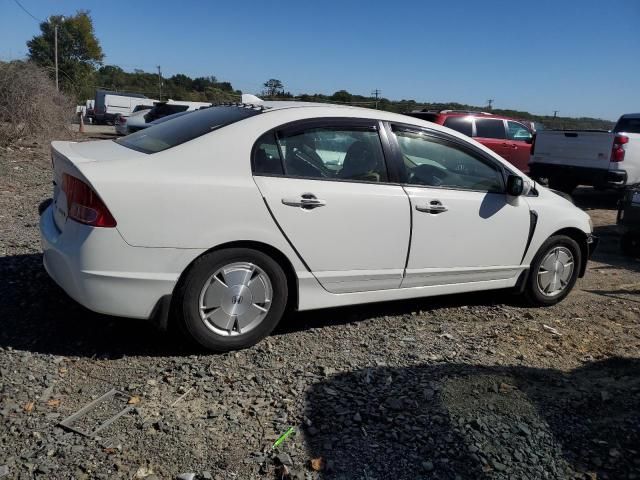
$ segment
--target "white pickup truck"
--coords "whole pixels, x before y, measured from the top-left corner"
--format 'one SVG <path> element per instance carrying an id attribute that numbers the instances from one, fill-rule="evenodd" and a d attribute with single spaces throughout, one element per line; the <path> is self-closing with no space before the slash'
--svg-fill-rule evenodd
<path id="1" fill-rule="evenodd" d="M 600 188 L 620 188 L 628 185 L 640 183 L 640 113 L 622 115 L 612 131 L 566 130 L 544 130 L 537 132 L 532 146 L 529 166 L 531 177 L 539 181 L 547 181 L 551 188 L 570 193 L 579 185 L 588 185 Z"/>

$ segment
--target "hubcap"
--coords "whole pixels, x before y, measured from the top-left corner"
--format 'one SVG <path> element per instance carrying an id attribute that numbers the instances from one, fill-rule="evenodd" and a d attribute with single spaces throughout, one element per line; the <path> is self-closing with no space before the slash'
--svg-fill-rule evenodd
<path id="1" fill-rule="evenodd" d="M 558 295 L 564 291 L 571 280 L 574 269 L 574 260 L 572 252 L 568 248 L 558 246 L 550 250 L 543 260 L 538 270 L 537 277 L 538 287 L 542 294 L 549 297 L 553 297 Z"/>
<path id="2" fill-rule="evenodd" d="M 225 266 L 217 270 L 205 283 L 201 291 L 199 299 L 199 311 L 201 319 L 206 327 L 216 334 L 226 336 L 245 334 L 259 325 L 268 313 L 272 299 L 272 285 L 268 276 L 261 268 L 251 263 L 237 262 Z"/>

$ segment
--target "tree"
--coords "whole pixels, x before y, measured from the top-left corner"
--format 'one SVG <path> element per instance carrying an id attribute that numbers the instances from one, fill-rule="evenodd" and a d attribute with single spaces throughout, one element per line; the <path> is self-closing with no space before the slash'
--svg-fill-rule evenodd
<path id="1" fill-rule="evenodd" d="M 265 86 L 264 95 L 269 97 L 273 97 L 283 93 L 284 87 L 281 81 L 277 79 L 270 79 L 263 84 L 264 88 Z"/>
<path id="2" fill-rule="evenodd" d="M 54 50 L 55 25 L 58 25 L 58 50 L 59 82 L 63 90 L 74 93 L 78 95 L 90 85 L 95 68 L 102 63 L 104 55 L 98 39 L 95 35 L 92 20 L 88 11 L 80 10 L 74 15 L 66 18 L 60 15 L 51 16 L 48 21 L 40 24 L 41 34 L 28 41 L 29 58 L 37 64 L 51 72 L 52 78 L 55 74 L 54 67 L 55 63 Z"/>

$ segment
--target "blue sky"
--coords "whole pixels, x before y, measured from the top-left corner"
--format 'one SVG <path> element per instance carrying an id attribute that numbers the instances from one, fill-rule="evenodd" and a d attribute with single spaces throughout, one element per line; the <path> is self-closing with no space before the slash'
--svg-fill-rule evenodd
<path id="1" fill-rule="evenodd" d="M 640 111 L 640 34 L 640 0 L 450 1 L 443 2 L 412 0 L 384 2 L 346 0 L 253 2 L 238 0 L 227 2 L 145 0 L 127 1 L 19 0 L 38 19 L 54 14 L 71 14 L 82 8 L 90 10 L 108 63 L 130 70 L 138 67 L 152 72 L 159 63 L 165 76 L 183 72 L 191 76 L 214 75 L 249 93 L 256 93 L 267 78 L 279 78 L 291 93 L 311 92 L 330 93 L 340 89 L 366 95 L 377 87 L 387 99 L 413 98 L 419 101 L 455 101 L 482 106 L 491 97 L 496 108 L 516 108 L 541 114 L 582 115 L 614 119 L 624 112 Z M 39 31 L 37 22 L 20 9 L 13 0 L 0 0 L 0 60 L 16 59 L 26 56 L 25 42 Z"/>

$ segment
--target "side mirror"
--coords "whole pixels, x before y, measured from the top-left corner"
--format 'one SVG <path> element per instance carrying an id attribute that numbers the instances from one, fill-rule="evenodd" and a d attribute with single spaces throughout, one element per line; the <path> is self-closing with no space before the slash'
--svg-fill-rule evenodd
<path id="1" fill-rule="evenodd" d="M 510 174 L 507 179 L 507 194 L 511 196 L 518 196 L 522 195 L 524 188 L 524 181 L 522 177 L 516 175 Z"/>

